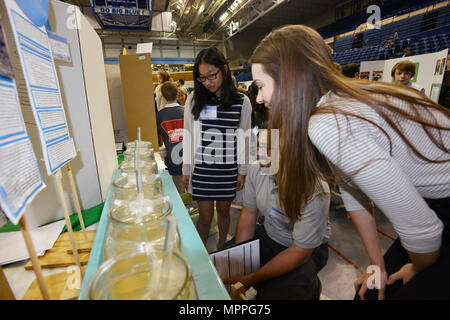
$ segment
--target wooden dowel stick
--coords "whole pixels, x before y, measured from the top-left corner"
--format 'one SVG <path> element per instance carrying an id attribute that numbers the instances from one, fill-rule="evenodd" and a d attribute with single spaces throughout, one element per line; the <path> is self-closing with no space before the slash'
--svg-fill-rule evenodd
<path id="1" fill-rule="evenodd" d="M 76 206 L 79 219 L 85 240 L 88 241 L 86 232 L 83 218 L 80 205 L 76 186 L 74 178 L 72 172 L 71 168 L 70 163 L 67 163 L 66 167 L 67 167 L 69 179 Z"/>
<path id="2" fill-rule="evenodd" d="M 83 277 L 81 265 L 76 244 L 74 239 L 73 232 L 70 220 L 69 213 L 65 199 L 64 194 L 62 183 L 62 175 L 59 168 L 59 170 L 57 170 L 54 176 L 56 180 L 58 194 L 61 204 L 63 208 L 65 220 L 69 237 L 75 260 L 76 263 L 80 270 L 80 273 Z"/>
<path id="3" fill-rule="evenodd" d="M 32 240 L 30 233 L 25 220 L 25 216 L 21 216 L 23 217 L 19 221 L 19 223 L 26 246 L 32 262 L 33 269 L 35 273 L 37 280 L 42 296 L 44 300 L 49 300 L 50 298 L 46 284 L 44 278 L 42 274 L 42 270 L 39 263 Z"/>

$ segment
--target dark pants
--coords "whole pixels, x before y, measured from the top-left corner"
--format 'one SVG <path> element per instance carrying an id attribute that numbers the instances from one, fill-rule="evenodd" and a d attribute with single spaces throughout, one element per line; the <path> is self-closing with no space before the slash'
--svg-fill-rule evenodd
<path id="1" fill-rule="evenodd" d="M 404 285 L 400 279 L 391 285 L 386 285 L 385 296 L 385 300 L 394 300 L 431 299 L 435 300 L 440 299 L 450 299 L 450 198 L 436 200 L 432 199 L 425 199 L 429 206 L 438 216 L 444 224 L 444 229 L 442 237 L 442 244 L 439 256 L 435 263 L 418 273 Z M 384 260 L 387 273 L 390 275 L 398 271 L 404 265 L 411 262 L 408 253 L 402 246 L 398 238 L 384 255 Z M 366 290 L 365 299 L 378 299 L 378 289 Z M 359 300 L 358 289 L 355 296 L 355 300 Z"/>
<path id="2" fill-rule="evenodd" d="M 319 300 L 321 291 L 321 284 L 317 274 L 325 265 L 328 259 L 328 248 L 325 243 L 315 249 L 310 257 L 304 264 L 290 272 L 281 276 L 258 283 L 254 287 L 257 291 L 256 300 Z M 254 239 L 260 239 L 260 263 L 261 267 L 267 263 L 278 254 L 287 248 L 272 240 L 265 231 L 263 225 L 257 224 Z M 225 245 L 227 246 L 234 243 L 234 239 Z"/>

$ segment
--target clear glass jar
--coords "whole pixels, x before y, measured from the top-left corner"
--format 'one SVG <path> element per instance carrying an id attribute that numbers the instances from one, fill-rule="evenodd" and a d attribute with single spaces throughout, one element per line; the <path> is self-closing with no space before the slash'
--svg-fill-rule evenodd
<path id="1" fill-rule="evenodd" d="M 105 261 L 92 275 L 89 282 L 84 299 L 95 300 L 194 300 L 198 298 L 193 279 L 190 264 L 183 254 L 178 250 L 173 250 L 170 262 L 170 270 L 166 279 L 161 277 L 161 270 L 168 270 L 161 268 L 163 253 L 162 247 L 156 247 L 148 246 L 139 248 L 133 251 L 125 253 Z"/>
<path id="2" fill-rule="evenodd" d="M 138 200 L 123 203 L 121 206 L 114 207 L 110 210 L 108 215 L 109 223 L 105 236 L 104 245 L 104 258 L 105 260 L 111 257 L 116 256 L 124 252 L 134 250 L 148 243 L 163 246 L 165 238 L 165 229 L 167 221 L 166 218 L 171 215 L 172 207 L 169 196 L 167 196 L 157 198 Z M 174 237 L 174 247 L 178 249 L 182 249 L 178 229 Z"/>
<path id="3" fill-rule="evenodd" d="M 123 205 L 131 201 L 137 200 L 138 196 L 137 188 L 136 183 L 136 176 L 135 172 L 128 174 L 121 174 L 114 180 L 112 184 L 113 192 L 110 198 L 110 211 L 115 207 Z M 144 198 L 147 199 L 152 199 L 156 197 L 163 197 L 162 188 L 162 182 L 161 178 L 159 174 L 148 175 L 142 174 L 142 183 Z"/>
<path id="4" fill-rule="evenodd" d="M 158 174 L 158 167 L 156 162 L 154 161 L 139 161 L 138 163 L 138 167 L 141 171 L 143 176 L 144 175 L 149 175 Z M 134 174 L 135 172 L 135 165 L 134 161 L 133 161 L 127 160 L 129 161 L 123 161 L 120 166 L 119 168 L 121 173 Z"/>
<path id="5" fill-rule="evenodd" d="M 152 147 L 152 143 L 148 141 L 142 141 L 142 139 L 139 143 L 139 148 L 142 149 L 151 149 Z M 136 141 L 137 140 L 130 142 L 126 143 L 126 146 L 127 150 L 135 149 Z"/>
<path id="6" fill-rule="evenodd" d="M 153 148 L 139 148 L 138 152 L 139 160 L 140 161 L 148 161 L 150 162 L 155 161 L 154 150 Z M 124 161 L 130 161 L 134 162 L 135 153 L 135 149 L 134 148 L 132 149 L 128 149 L 123 153 L 124 155 Z"/>

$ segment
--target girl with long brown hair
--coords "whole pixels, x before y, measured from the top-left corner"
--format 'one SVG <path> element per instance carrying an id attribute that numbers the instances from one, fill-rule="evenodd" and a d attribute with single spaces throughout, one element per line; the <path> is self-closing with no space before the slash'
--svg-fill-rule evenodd
<path id="1" fill-rule="evenodd" d="M 271 127 L 280 129 L 280 163 L 276 179 L 279 189 L 279 197 L 285 213 L 293 221 L 299 218 L 301 210 L 313 193 L 322 177 L 331 183 L 335 180 L 339 185 L 345 205 L 361 237 L 371 262 L 380 272 L 379 290 L 367 290 L 369 275 L 366 271 L 355 283 L 359 297 L 368 299 L 370 294 L 381 299 L 424 298 L 450 298 L 450 238 L 448 234 L 450 219 L 450 111 L 415 90 L 401 85 L 344 78 L 334 66 L 329 48 L 317 31 L 305 26 L 293 25 L 274 30 L 258 45 L 251 58 L 253 78 L 259 89 L 257 100 L 270 108 Z M 399 237 L 383 257 L 372 212 L 373 204 L 383 212 L 393 225 Z"/>

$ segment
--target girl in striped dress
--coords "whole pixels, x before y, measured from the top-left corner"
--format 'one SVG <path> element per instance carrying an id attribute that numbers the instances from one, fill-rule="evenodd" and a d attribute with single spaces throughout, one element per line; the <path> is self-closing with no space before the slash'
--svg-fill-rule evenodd
<path id="1" fill-rule="evenodd" d="M 293 217 L 298 216 L 316 186 L 317 177 L 334 178 L 327 173 L 329 168 L 319 165 L 323 159 L 327 161 L 339 184 L 345 206 L 359 233 L 372 264 L 355 283 L 356 298 L 417 299 L 450 299 L 450 111 L 414 89 L 401 85 L 346 78 L 335 69 L 330 51 L 321 36 L 313 29 L 298 24 L 275 29 L 256 48 L 251 58 L 253 79 L 259 90 L 256 102 L 263 103 L 270 109 L 271 127 L 280 129 L 280 160 L 277 181 L 280 199 L 286 215 Z M 376 222 L 372 212 L 373 204 L 385 214 L 392 224 L 399 237 L 383 256 L 377 234 Z"/>
<path id="2" fill-rule="evenodd" d="M 184 120 L 185 133 L 183 140 L 183 182 L 185 186 L 193 195 L 193 199 L 197 201 L 199 210 L 197 229 L 203 242 L 206 243 L 210 226 L 214 213 L 214 200 L 217 211 L 219 233 L 218 248 L 224 244 L 229 230 L 230 217 L 229 212 L 231 201 L 235 198 L 237 190 L 241 190 L 244 186 L 247 167 L 245 163 L 245 147 L 238 142 L 238 132 L 244 133 L 249 130 L 251 119 L 251 105 L 249 99 L 244 95 L 238 92 L 232 80 L 232 75 L 225 58 L 215 46 L 201 51 L 197 56 L 194 67 L 194 90 L 187 99 L 185 107 Z"/>

